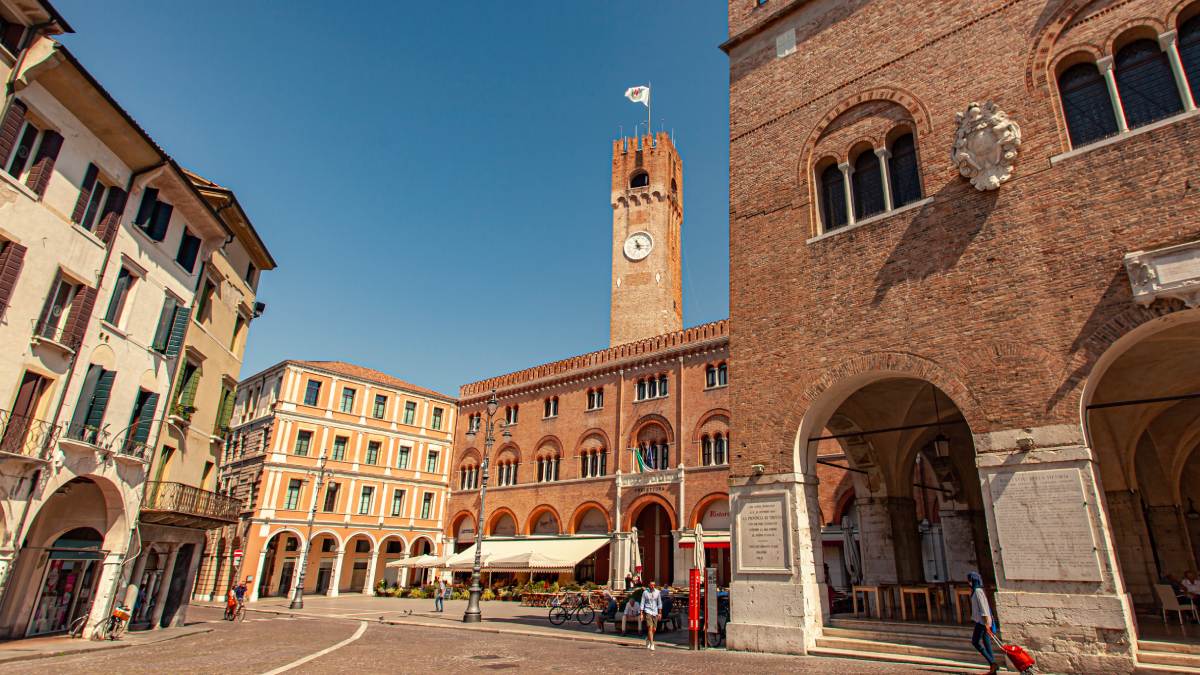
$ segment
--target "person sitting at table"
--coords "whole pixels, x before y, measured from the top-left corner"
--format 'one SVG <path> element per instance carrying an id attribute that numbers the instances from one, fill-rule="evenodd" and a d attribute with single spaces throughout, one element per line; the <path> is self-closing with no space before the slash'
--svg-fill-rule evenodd
<path id="1" fill-rule="evenodd" d="M 665 621 L 671 620 L 671 614 L 673 606 L 672 598 L 668 587 L 664 586 L 661 590 L 661 600 L 662 610 L 660 614 L 659 624 L 661 628 Z M 665 632 L 665 627 L 660 629 Z"/>
<path id="2" fill-rule="evenodd" d="M 1200 594 L 1200 582 L 1195 571 L 1190 570 L 1185 573 L 1183 580 L 1180 583 L 1185 593 L 1194 601 Z"/>
<path id="3" fill-rule="evenodd" d="M 626 603 L 625 610 L 622 616 L 621 631 L 623 634 L 627 632 L 627 623 L 629 619 L 633 618 L 637 620 L 637 630 L 640 635 L 642 628 L 642 615 L 640 603 L 640 593 L 637 594 L 631 593 L 628 598 Z"/>
<path id="4" fill-rule="evenodd" d="M 1190 597 L 1183 585 L 1173 574 L 1167 573 L 1162 577 L 1162 582 L 1170 586 L 1177 599 L 1182 602 L 1186 602 L 1190 600 Z"/>
<path id="5" fill-rule="evenodd" d="M 605 607 L 597 618 L 597 632 L 604 633 L 603 626 L 606 621 L 615 624 L 618 610 L 618 603 L 610 590 L 606 589 L 602 592 L 605 599 Z"/>

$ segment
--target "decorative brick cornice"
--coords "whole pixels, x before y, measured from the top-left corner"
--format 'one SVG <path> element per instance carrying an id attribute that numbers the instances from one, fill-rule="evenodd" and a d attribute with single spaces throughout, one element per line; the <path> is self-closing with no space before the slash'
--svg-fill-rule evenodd
<path id="1" fill-rule="evenodd" d="M 728 342 L 728 320 L 725 319 L 569 358 L 463 385 L 460 389 L 460 405 L 464 407 L 483 400 L 493 388 L 500 392 L 509 394 L 559 381 L 603 374 L 621 368 L 652 363 L 698 351 L 727 348 Z"/>

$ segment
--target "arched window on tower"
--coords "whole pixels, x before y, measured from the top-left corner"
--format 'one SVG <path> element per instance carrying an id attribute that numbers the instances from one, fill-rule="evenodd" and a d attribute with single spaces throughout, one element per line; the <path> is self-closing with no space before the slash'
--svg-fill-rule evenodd
<path id="1" fill-rule="evenodd" d="M 1080 147 L 1118 133 L 1118 126 L 1105 80 L 1095 63 L 1088 62 L 1074 65 L 1063 71 L 1058 78 L 1059 93 L 1072 147 Z"/>
<path id="2" fill-rule="evenodd" d="M 1183 107 L 1167 54 L 1160 47 L 1156 41 L 1149 39 L 1139 39 L 1121 48 L 1115 56 L 1115 75 L 1118 91 L 1128 127 L 1134 129 L 1183 111 Z"/>
<path id="3" fill-rule="evenodd" d="M 913 133 L 906 133 L 896 138 L 892 143 L 890 149 L 891 156 L 889 160 L 889 177 L 894 209 L 921 199 L 922 194 L 915 142 Z"/>
<path id="4" fill-rule="evenodd" d="M 879 159 L 872 149 L 866 149 L 858 155 L 854 163 L 854 169 L 851 177 L 853 189 L 853 200 L 856 218 L 860 220 L 864 219 L 884 211 L 885 207 L 883 191 L 883 182 Z"/>
<path id="5" fill-rule="evenodd" d="M 1178 48 L 1185 75 L 1193 96 L 1194 102 L 1200 102 L 1200 14 L 1181 24 L 1178 30 Z"/>
<path id="6" fill-rule="evenodd" d="M 630 188 L 639 188 L 649 186 L 649 174 L 645 171 L 637 171 L 632 176 L 630 180 Z"/>
<path id="7" fill-rule="evenodd" d="M 842 173 L 836 164 L 831 164 L 820 173 L 820 204 L 822 224 L 825 231 L 830 231 L 846 225 L 848 221 L 845 190 Z"/>

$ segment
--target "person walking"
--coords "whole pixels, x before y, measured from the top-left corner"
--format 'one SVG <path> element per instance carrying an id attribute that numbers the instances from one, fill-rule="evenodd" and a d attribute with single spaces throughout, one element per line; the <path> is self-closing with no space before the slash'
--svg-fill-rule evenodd
<path id="1" fill-rule="evenodd" d="M 445 580 L 439 577 L 435 597 L 435 612 L 444 612 L 444 599 L 447 591 Z"/>
<path id="2" fill-rule="evenodd" d="M 661 592 L 656 587 L 655 581 L 651 580 L 642 595 L 641 602 L 642 615 L 647 629 L 647 650 L 655 651 L 654 638 L 658 620 L 662 610 Z"/>
<path id="3" fill-rule="evenodd" d="M 996 662 L 991 643 L 993 631 L 993 617 L 988 600 L 983 587 L 983 581 L 980 575 L 974 571 L 967 574 L 967 580 L 972 589 L 971 602 L 971 617 L 974 624 L 974 629 L 972 637 L 972 644 L 984 657 L 989 665 L 989 675 L 997 672 L 999 667 Z"/>

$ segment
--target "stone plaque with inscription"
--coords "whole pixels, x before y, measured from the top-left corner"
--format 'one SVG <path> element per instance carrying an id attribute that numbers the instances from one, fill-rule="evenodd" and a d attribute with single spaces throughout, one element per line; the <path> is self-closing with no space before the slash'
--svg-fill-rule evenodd
<path id="1" fill-rule="evenodd" d="M 735 525 L 738 566 L 740 572 L 790 573 L 787 533 L 786 496 L 781 495 L 777 497 L 751 497 L 738 500 Z"/>
<path id="2" fill-rule="evenodd" d="M 1005 575 L 1008 579 L 1044 581 L 1100 581 L 1101 577 L 1090 511 L 1080 472 L 1076 469 L 1055 469 L 997 473 L 991 476 L 988 483 L 991 496 Z"/>

